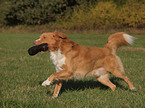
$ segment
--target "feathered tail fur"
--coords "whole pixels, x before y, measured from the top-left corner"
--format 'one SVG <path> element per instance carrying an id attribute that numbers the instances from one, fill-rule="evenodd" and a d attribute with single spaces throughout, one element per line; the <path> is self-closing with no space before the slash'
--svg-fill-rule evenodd
<path id="1" fill-rule="evenodd" d="M 120 46 L 125 45 L 131 44 L 132 45 L 134 41 L 135 37 L 134 37 L 122 32 L 117 33 L 113 34 L 108 38 L 108 41 L 106 45 L 104 47 L 111 49 L 112 53 L 115 54 L 117 50 Z"/>

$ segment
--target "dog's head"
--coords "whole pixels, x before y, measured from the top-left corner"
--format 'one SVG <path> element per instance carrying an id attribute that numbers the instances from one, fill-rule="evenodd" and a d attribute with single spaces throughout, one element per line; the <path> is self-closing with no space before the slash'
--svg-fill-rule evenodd
<path id="1" fill-rule="evenodd" d="M 40 38 L 35 41 L 34 42 L 35 45 L 39 45 L 43 43 L 47 43 L 48 45 L 48 50 L 53 51 L 57 50 L 60 45 L 61 42 L 65 39 L 67 39 L 66 35 L 62 33 L 59 33 L 55 31 L 56 32 L 42 33 L 44 34 L 40 35 Z"/>

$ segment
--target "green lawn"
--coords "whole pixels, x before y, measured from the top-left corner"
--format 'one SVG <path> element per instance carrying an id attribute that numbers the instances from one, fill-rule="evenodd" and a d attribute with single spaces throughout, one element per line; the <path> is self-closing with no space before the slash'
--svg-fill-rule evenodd
<path id="1" fill-rule="evenodd" d="M 113 83 L 118 86 L 114 92 L 109 88 L 101 84 L 94 78 L 86 78 L 82 80 L 69 80 L 68 82 L 64 82 L 61 92 L 58 98 L 54 99 L 51 98 L 54 89 L 54 85 L 49 86 L 45 87 L 41 86 L 41 83 L 54 72 L 54 67 L 49 58 L 49 53 L 38 54 L 34 56 L 28 56 L 27 49 L 33 45 L 33 41 L 37 39 L 40 34 L 12 34 L 0 33 L 0 107 L 7 108 L 23 108 L 27 107 L 32 108 L 97 108 L 141 108 L 145 107 L 145 46 L 145 35 L 132 35 L 138 38 L 133 46 L 122 47 L 117 53 L 120 57 L 122 61 L 127 75 L 131 80 L 138 91 L 134 92 L 130 91 L 128 85 L 122 80 L 111 75 L 110 74 L 110 78 Z M 101 47 L 106 43 L 109 35 L 101 34 L 68 34 L 68 37 L 74 41 L 82 45 L 88 46 L 92 46 Z"/>

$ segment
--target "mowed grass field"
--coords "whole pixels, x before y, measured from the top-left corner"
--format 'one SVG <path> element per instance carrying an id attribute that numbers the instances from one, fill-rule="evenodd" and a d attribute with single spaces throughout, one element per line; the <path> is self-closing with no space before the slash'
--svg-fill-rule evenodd
<path id="1" fill-rule="evenodd" d="M 0 107 L 5 108 L 144 108 L 145 106 L 145 35 L 132 35 L 136 37 L 134 45 L 125 47 L 124 46 L 119 49 L 117 53 L 120 57 L 123 63 L 125 70 L 126 75 L 130 78 L 137 90 L 138 91 L 134 92 L 130 91 L 128 86 L 125 81 L 118 78 L 110 74 L 110 79 L 117 87 L 114 92 L 109 88 L 103 85 L 96 80 L 96 78 L 86 78 L 82 80 L 74 80 L 64 81 L 64 83 L 58 98 L 52 99 L 52 96 L 55 84 L 45 87 L 41 86 L 41 83 L 49 77 L 55 70 L 53 65 L 49 59 L 49 52 L 41 54 L 41 53 L 34 56 L 29 56 L 27 52 L 29 47 L 33 46 L 33 41 L 39 38 L 40 34 L 12 34 L 0 33 Z M 107 41 L 109 35 L 103 34 L 66 34 L 70 39 L 80 44 L 80 45 L 96 47 L 103 47 Z"/>

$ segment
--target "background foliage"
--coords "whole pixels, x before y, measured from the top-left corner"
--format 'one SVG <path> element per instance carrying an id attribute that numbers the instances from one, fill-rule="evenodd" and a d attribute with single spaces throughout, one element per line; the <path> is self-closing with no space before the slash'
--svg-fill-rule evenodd
<path id="1" fill-rule="evenodd" d="M 23 24 L 31 25 L 38 24 L 43 24 L 55 21 L 58 16 L 64 16 L 66 11 L 67 11 L 71 10 L 71 7 L 77 3 L 72 0 L 18 0 L 7 0 L 5 1 L 1 1 L 1 6 L 0 10 L 1 16 L 0 20 L 1 22 L 2 23 L 10 25 Z"/>
<path id="2" fill-rule="evenodd" d="M 10 25 L 8 26 L 17 25 L 35 25 L 52 24 L 54 27 L 68 29 L 83 29 L 102 28 L 111 28 L 109 27 L 115 28 L 128 27 L 141 28 L 145 27 L 145 1 L 143 0 L 0 0 L 0 26 Z"/>

